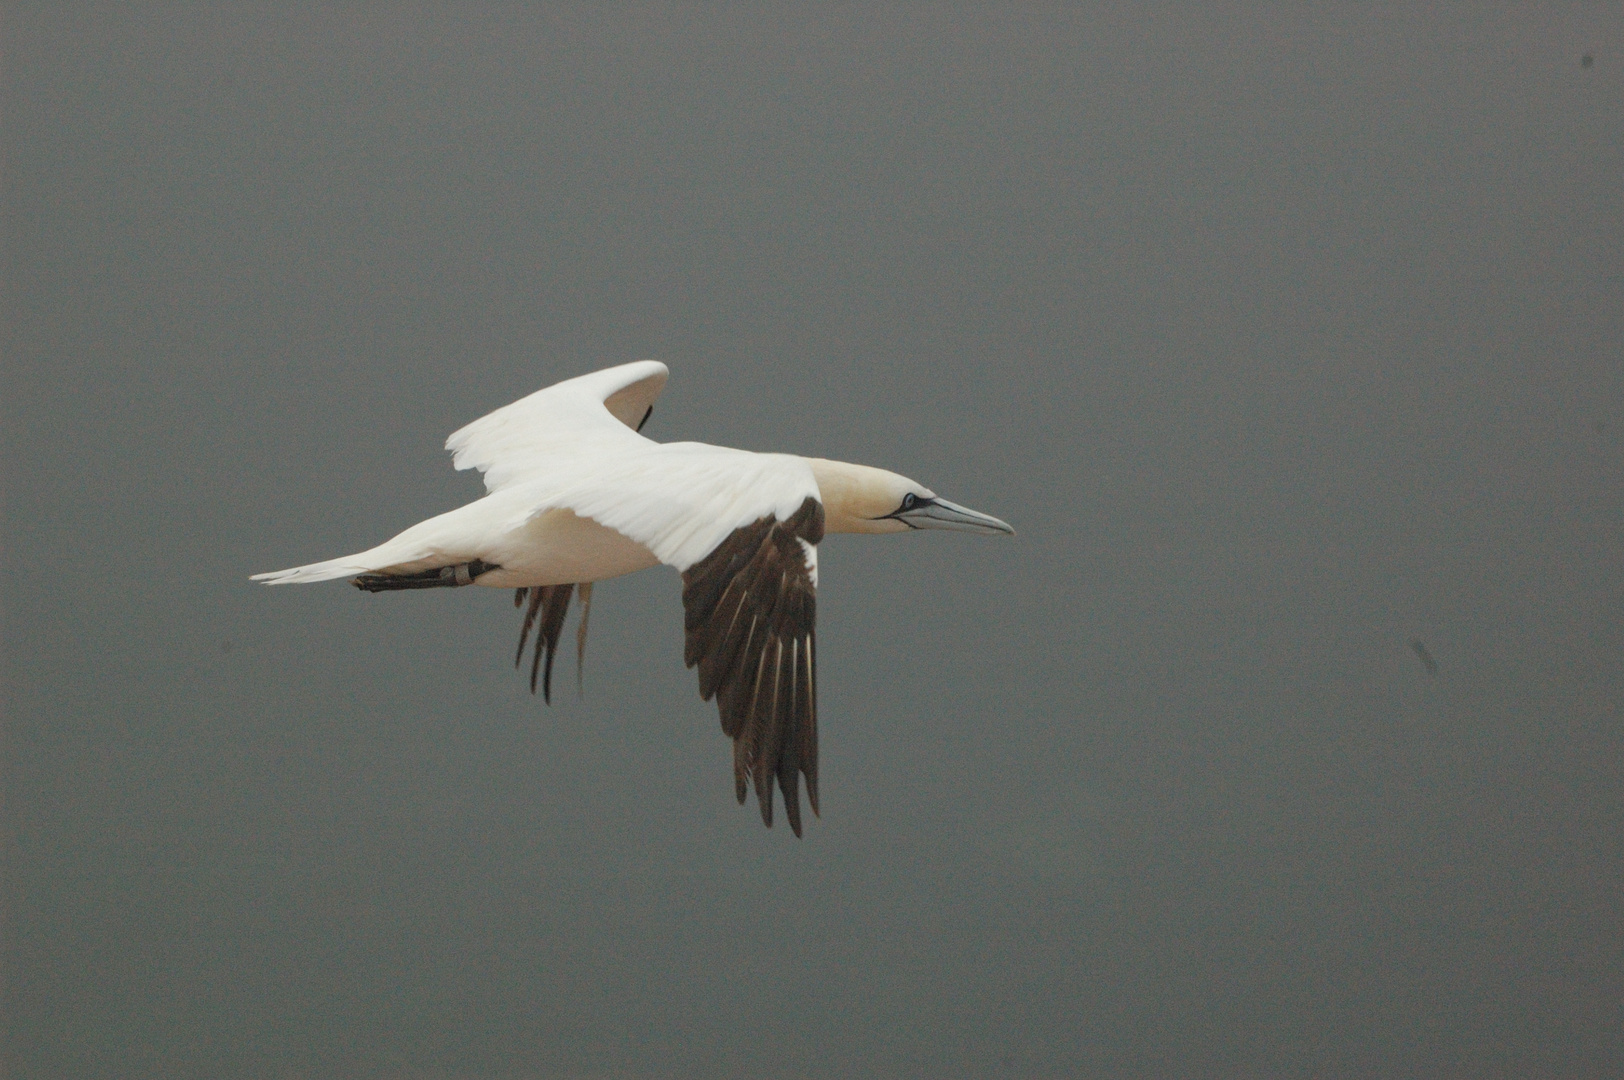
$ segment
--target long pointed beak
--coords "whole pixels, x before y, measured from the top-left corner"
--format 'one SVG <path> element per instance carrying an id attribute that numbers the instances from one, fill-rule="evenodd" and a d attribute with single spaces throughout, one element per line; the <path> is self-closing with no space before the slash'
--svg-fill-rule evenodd
<path id="1" fill-rule="evenodd" d="M 915 509 L 894 516 L 916 529 L 939 529 L 986 534 L 1003 534 L 1014 535 L 1015 531 L 1009 524 L 997 518 L 967 508 L 941 498 L 922 501 Z"/>

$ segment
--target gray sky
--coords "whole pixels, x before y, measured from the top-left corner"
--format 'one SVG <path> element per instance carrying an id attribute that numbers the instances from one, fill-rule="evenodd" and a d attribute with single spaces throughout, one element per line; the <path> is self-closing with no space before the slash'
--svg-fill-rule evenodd
<path id="1" fill-rule="evenodd" d="M 1624 19 L 1616 7 L 1126 5 L 1077 14 L 1036 8 L 640 9 L 149 7 L 137 13 L 9 6 L 3 17 L 5 1008 L 9 1077 L 526 1077 L 1593 1076 L 1624 1071 L 1624 561 Z M 646 356 L 674 371 L 648 434 L 877 463 L 1017 525 L 1010 542 L 946 534 L 828 541 L 819 593 L 823 814 L 801 842 L 732 802 L 729 745 L 682 663 L 679 578 L 661 568 L 597 591 L 585 693 L 543 708 L 508 664 L 519 624 L 507 593 L 472 589 L 369 597 L 342 585 L 261 590 L 246 575 L 355 551 L 479 493 L 440 450 L 451 429 L 555 379 Z"/>

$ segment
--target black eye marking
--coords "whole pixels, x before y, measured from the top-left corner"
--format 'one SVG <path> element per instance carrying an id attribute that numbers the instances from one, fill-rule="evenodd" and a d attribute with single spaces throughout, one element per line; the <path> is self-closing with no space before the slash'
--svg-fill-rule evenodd
<path id="1" fill-rule="evenodd" d="M 902 516 L 912 511 L 931 505 L 935 502 L 934 498 L 919 496 L 909 491 L 904 497 L 899 508 L 892 512 L 874 520 L 898 520 L 912 529 L 919 528 Z"/>

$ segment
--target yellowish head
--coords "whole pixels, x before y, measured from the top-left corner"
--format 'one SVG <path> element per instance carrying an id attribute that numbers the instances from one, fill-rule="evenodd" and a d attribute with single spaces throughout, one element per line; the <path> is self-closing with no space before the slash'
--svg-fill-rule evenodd
<path id="1" fill-rule="evenodd" d="M 825 513 L 825 532 L 878 534 L 932 528 L 974 532 L 1013 534 L 1014 530 L 1005 522 L 951 503 L 914 481 L 893 472 L 869 466 L 814 458 L 808 459 L 818 484 Z"/>

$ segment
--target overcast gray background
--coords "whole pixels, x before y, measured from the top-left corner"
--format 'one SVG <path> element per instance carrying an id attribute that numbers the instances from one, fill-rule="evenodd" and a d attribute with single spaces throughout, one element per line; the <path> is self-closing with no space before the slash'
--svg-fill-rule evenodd
<path id="1" fill-rule="evenodd" d="M 136 13 L 13 6 L 4 13 L 5 1047 L 12 1078 L 1604 1076 L 1624 1071 L 1624 364 L 1624 17 L 1618 6 L 1206 5 L 1183 8 L 623 9 L 150 7 Z M 440 449 L 453 428 L 556 379 L 646 356 L 674 371 L 648 434 L 882 464 L 1018 526 L 1013 541 L 946 534 L 829 540 L 820 599 L 823 813 L 801 841 L 732 803 L 729 745 L 681 659 L 680 580 L 664 568 L 599 587 L 584 697 L 542 707 L 509 664 L 519 622 L 506 591 L 363 595 L 342 584 L 263 590 L 246 575 L 355 551 L 480 492 Z"/>

